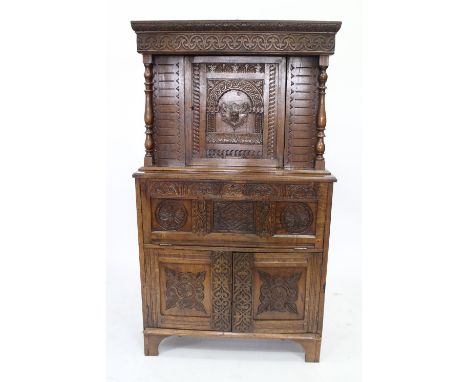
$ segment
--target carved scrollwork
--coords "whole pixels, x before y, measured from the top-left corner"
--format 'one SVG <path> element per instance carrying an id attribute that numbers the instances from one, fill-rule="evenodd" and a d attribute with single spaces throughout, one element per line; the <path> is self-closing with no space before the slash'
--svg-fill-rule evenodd
<path id="1" fill-rule="evenodd" d="M 231 295 L 232 287 L 232 255 L 228 252 L 214 252 L 212 255 L 212 298 L 213 312 L 211 320 L 211 329 L 221 331 L 229 331 L 231 328 L 231 305 L 232 299 Z"/>
<path id="2" fill-rule="evenodd" d="M 194 309 L 206 313 L 205 307 L 203 303 L 204 297 L 204 288 L 205 272 L 200 272 L 196 273 L 190 272 L 180 272 L 169 268 L 165 268 L 166 282 L 166 309 L 177 308 L 182 310 L 189 309 Z"/>
<path id="3" fill-rule="evenodd" d="M 162 200 L 156 210 L 156 219 L 158 223 L 163 229 L 168 230 L 177 230 L 181 228 L 185 225 L 187 218 L 187 212 L 182 201 L 174 200 Z"/>
<path id="4" fill-rule="evenodd" d="M 298 312 L 296 303 L 298 296 L 298 282 L 302 274 L 298 272 L 288 276 L 273 275 L 264 271 L 258 270 L 262 283 L 260 290 L 260 303 L 257 310 L 257 315 L 266 312 L 271 311 L 295 313 L 296 315 Z"/>
<path id="5" fill-rule="evenodd" d="M 252 327 L 252 272 L 254 256 L 252 253 L 233 253 L 233 294 L 232 331 L 237 332 L 249 332 Z"/>
<path id="6" fill-rule="evenodd" d="M 283 33 L 279 32 L 273 33 L 263 32 L 259 33 L 253 32 L 244 33 L 228 32 L 220 32 L 179 33 L 175 32 L 171 33 L 158 32 L 152 33 L 139 34 L 137 38 L 137 48 L 139 52 L 147 52 L 168 53 L 185 52 L 189 53 L 198 52 L 226 52 L 230 53 L 235 52 L 283 53 L 292 52 L 334 53 L 335 35 L 332 33 Z"/>
<path id="7" fill-rule="evenodd" d="M 192 232 L 200 235 L 204 235 L 210 232 L 211 228 L 210 224 L 212 213 L 212 204 L 204 200 L 192 200 Z"/>

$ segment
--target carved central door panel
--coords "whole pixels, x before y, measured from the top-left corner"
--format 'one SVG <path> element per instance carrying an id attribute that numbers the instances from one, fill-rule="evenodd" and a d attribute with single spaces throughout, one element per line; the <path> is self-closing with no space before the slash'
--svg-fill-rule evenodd
<path id="1" fill-rule="evenodd" d="M 186 99 L 186 122 L 187 162 L 192 165 L 201 165 L 220 164 L 234 166 L 258 165 L 278 167 L 283 164 L 284 98 L 285 59 L 273 57 L 185 57 L 186 75 L 185 95 Z"/>

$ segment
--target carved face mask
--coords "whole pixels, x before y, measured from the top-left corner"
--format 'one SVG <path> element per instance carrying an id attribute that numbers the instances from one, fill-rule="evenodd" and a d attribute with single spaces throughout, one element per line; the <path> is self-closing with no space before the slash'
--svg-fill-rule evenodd
<path id="1" fill-rule="evenodd" d="M 247 102 L 240 104 L 235 102 L 225 103 L 224 102 L 220 104 L 220 110 L 221 116 L 223 121 L 230 125 L 235 131 L 237 127 L 242 125 L 246 122 L 248 115 L 250 111 L 250 106 Z"/>

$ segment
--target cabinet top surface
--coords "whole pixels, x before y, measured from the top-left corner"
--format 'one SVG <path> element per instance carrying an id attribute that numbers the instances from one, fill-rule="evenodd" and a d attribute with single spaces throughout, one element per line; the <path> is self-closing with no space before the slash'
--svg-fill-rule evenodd
<path id="1" fill-rule="evenodd" d="M 144 21 L 131 21 L 132 27 L 135 32 L 176 31 L 184 31 L 188 32 L 193 31 L 254 31 L 266 32 L 270 31 L 293 32 L 326 32 L 335 33 L 341 28 L 341 22 L 337 21 L 298 21 L 264 20 L 171 20 L 148 20 Z"/>

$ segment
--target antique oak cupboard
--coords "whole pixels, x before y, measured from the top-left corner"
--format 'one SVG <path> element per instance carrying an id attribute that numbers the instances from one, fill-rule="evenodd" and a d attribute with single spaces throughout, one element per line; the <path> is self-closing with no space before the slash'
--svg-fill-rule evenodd
<path id="1" fill-rule="evenodd" d="M 137 35 L 137 50 L 143 56 L 145 87 L 144 119 L 146 131 L 144 165 L 135 175 L 144 330 L 145 355 L 158 355 L 158 344 L 168 335 L 292 340 L 304 346 L 306 361 L 319 362 L 320 352 L 333 184 L 336 180 L 325 168 L 325 94 L 329 56 L 334 53 L 335 35 L 341 26 L 341 22 L 289 21 L 135 21 L 130 24 Z"/>

